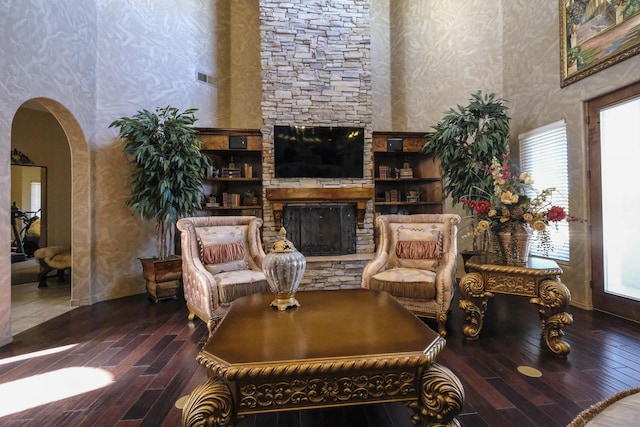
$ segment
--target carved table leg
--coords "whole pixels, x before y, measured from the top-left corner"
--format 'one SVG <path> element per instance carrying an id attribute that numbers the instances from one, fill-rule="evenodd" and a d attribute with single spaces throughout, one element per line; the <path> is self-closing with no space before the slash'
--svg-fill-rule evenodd
<path id="1" fill-rule="evenodd" d="M 233 405 L 231 392 L 223 379 L 216 377 L 211 377 L 203 384 L 197 387 L 190 395 L 188 400 L 183 409 L 182 418 L 183 426 L 188 427 L 198 427 L 202 426 L 211 427 L 223 427 L 232 425 Z"/>
<path id="2" fill-rule="evenodd" d="M 463 276 L 460 282 L 459 287 L 461 294 L 461 298 L 459 302 L 459 307 L 467 313 L 466 319 L 467 323 L 463 328 L 463 334 L 467 340 L 477 340 L 483 325 L 483 321 L 488 299 L 494 296 L 494 294 L 485 290 L 485 286 L 482 275 L 478 273 L 468 273 Z"/>
<path id="3" fill-rule="evenodd" d="M 464 400 L 464 389 L 456 375 L 447 368 L 434 362 L 424 372 L 422 376 L 421 387 L 419 391 L 419 400 L 416 402 L 412 402 L 409 406 L 414 412 L 412 420 L 414 426 L 422 426 L 426 420 L 428 426 L 461 426 L 455 417 L 461 412 Z"/>
<path id="4" fill-rule="evenodd" d="M 542 329 L 544 338 L 548 347 L 557 355 L 565 357 L 569 354 L 570 350 L 569 344 L 561 340 L 564 334 L 563 327 L 572 323 L 573 319 L 572 315 L 565 311 L 571 300 L 570 292 L 566 286 L 558 280 L 546 279 L 540 283 L 538 294 L 539 296 L 529 301 L 540 306 L 539 311 L 542 323 Z"/>

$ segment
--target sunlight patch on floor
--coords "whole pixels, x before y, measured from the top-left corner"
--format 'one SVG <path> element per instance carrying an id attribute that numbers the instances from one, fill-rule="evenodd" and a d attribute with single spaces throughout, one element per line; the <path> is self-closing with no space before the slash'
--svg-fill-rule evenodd
<path id="1" fill-rule="evenodd" d="M 57 347 L 39 351 L 11 357 L 0 359 L 0 366 L 12 363 L 30 359 L 58 353 L 66 351 L 71 349 L 77 346 L 79 344 L 71 344 L 65 346 Z"/>
<path id="2" fill-rule="evenodd" d="M 100 368 L 80 367 L 70 367 L 5 383 L 0 385 L 0 394 L 3 398 L 0 408 L 0 417 L 15 413 L 49 403 L 75 396 L 107 386 L 114 382 L 113 375 L 109 372 Z"/>

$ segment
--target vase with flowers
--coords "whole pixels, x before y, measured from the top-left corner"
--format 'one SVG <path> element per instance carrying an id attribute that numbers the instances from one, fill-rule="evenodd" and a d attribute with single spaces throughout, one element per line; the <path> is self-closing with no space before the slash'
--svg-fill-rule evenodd
<path id="1" fill-rule="evenodd" d="M 533 179 L 527 171 L 519 173 L 508 162 L 508 156 L 503 161 L 493 158 L 489 171 L 493 184 L 493 192 L 473 199 L 463 199 L 462 202 L 476 213 L 478 220 L 473 234 L 484 234 L 490 232 L 497 236 L 497 240 L 503 260 L 508 264 L 526 264 L 532 239 L 536 239 L 540 251 L 547 254 L 552 248 L 552 243 L 548 228 L 550 224 L 565 220 L 576 220 L 569 216 L 563 207 L 551 204 L 551 196 L 556 188 L 547 188 L 537 192 L 533 186 Z"/>

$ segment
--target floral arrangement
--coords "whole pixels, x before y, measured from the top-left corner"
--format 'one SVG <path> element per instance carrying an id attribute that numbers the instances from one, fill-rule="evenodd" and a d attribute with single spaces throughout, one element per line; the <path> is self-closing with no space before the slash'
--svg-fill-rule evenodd
<path id="1" fill-rule="evenodd" d="M 508 164 L 508 156 L 501 163 L 494 157 L 488 171 L 493 183 L 493 193 L 489 194 L 477 195 L 474 199 L 470 198 L 459 200 L 477 216 L 477 223 L 472 235 L 476 236 L 485 234 L 489 229 L 495 233 L 503 231 L 512 231 L 516 225 L 525 225 L 530 226 L 538 241 L 538 247 L 547 254 L 553 247 L 547 228 L 550 223 L 556 223 L 563 220 L 574 221 L 580 220 L 567 214 L 563 207 L 552 204 L 550 200 L 555 188 L 548 188 L 538 192 L 533 187 L 533 180 L 528 172 L 517 173 L 513 167 Z"/>

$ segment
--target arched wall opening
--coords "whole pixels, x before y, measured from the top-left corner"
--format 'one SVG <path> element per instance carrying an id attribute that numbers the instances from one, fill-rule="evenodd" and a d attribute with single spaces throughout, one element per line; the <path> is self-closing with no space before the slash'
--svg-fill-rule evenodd
<path id="1" fill-rule="evenodd" d="M 90 156 L 87 140 L 78 122 L 68 109 L 57 101 L 46 98 L 34 98 L 26 102 L 21 106 L 50 113 L 60 125 L 69 145 L 71 174 L 70 217 L 71 230 L 70 243 L 72 254 L 71 283 L 71 290 L 70 305 L 87 305 L 93 302 L 91 295 L 91 256 L 92 250 L 90 242 L 91 205 L 90 190 Z"/>

